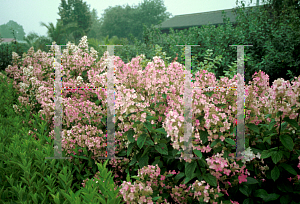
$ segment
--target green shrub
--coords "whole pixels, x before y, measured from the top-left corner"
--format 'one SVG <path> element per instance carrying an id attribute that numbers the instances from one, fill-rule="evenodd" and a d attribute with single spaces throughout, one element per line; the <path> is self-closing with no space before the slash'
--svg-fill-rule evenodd
<path id="1" fill-rule="evenodd" d="M 5 43 L 0 45 L 0 71 L 4 71 L 7 66 L 11 64 L 12 60 L 12 52 L 14 52 L 18 53 L 19 56 L 22 56 L 25 51 L 28 50 L 26 44 L 15 42 L 17 43 L 11 43 L 7 44 Z"/>
<path id="2" fill-rule="evenodd" d="M 74 203 L 78 204 L 83 203 L 114 203 L 119 204 L 121 198 L 115 198 L 109 197 L 104 199 L 108 202 L 101 202 L 101 195 L 96 191 L 98 187 L 92 187 L 91 182 L 83 188 L 81 184 L 84 179 L 92 179 L 98 169 L 104 177 L 104 179 L 110 180 L 110 183 L 105 183 L 104 188 L 111 187 L 111 174 L 106 168 L 101 165 L 96 165 L 91 159 L 83 162 L 82 167 L 86 167 L 86 169 L 74 169 L 74 165 L 70 161 L 62 159 L 53 159 L 47 160 L 44 158 L 54 156 L 54 141 L 50 141 L 48 138 L 50 130 L 47 121 L 42 121 L 38 114 L 32 114 L 28 105 L 25 107 L 19 104 L 17 90 L 13 88 L 13 80 L 7 78 L 5 72 L 1 72 L 0 77 L 0 145 L 2 149 L 0 152 L 0 203 Z M 20 106 L 20 113 L 14 112 L 14 105 Z M 87 169 L 93 164 L 92 170 Z M 65 156 L 65 151 L 63 151 L 61 156 Z M 30 133 L 34 133 L 35 139 Z M 95 192 L 92 194 L 85 192 Z"/>

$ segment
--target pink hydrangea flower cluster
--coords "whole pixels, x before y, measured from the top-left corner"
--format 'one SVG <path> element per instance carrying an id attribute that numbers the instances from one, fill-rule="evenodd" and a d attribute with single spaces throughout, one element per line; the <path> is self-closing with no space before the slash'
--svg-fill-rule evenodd
<path id="1" fill-rule="evenodd" d="M 184 148 L 183 132 L 183 114 L 184 100 L 180 97 L 184 92 L 184 71 L 179 63 L 175 62 L 166 67 L 164 62 L 158 57 L 153 57 L 153 62 L 149 62 L 146 68 L 142 72 L 140 64 L 143 59 L 139 56 L 126 65 L 116 56 L 114 60 L 117 78 L 115 82 L 117 87 L 115 107 L 116 117 L 122 121 L 116 134 L 116 139 L 120 145 L 115 152 L 117 153 L 125 147 L 126 138 L 122 138 L 122 133 L 132 127 L 135 132 L 134 137 L 136 141 L 142 133 L 141 126 L 133 127 L 133 123 L 123 122 L 123 114 L 138 112 L 130 116 L 131 120 L 140 120 L 145 121 L 145 115 L 140 111 L 147 110 L 153 115 L 160 113 L 159 121 L 164 121 L 163 126 L 171 139 L 173 148 L 177 149 Z M 90 91 L 75 90 L 71 92 L 72 98 L 66 97 L 68 93 L 64 92 L 62 103 L 65 115 L 63 122 L 63 148 L 69 153 L 76 153 L 72 151 L 75 145 L 87 148 L 97 156 L 105 156 L 100 149 L 105 147 L 103 137 L 96 137 L 97 133 L 103 134 L 103 130 L 86 124 L 83 118 L 91 118 L 97 114 L 102 113 L 97 117 L 90 120 L 96 123 L 102 123 L 101 119 L 105 114 L 105 99 L 108 95 L 104 90 Z M 233 185 L 244 182 L 249 174 L 245 166 L 241 167 L 234 162 L 230 163 L 222 158 L 223 152 L 205 159 L 210 167 L 209 172 L 218 178 L 218 184 L 217 189 L 213 189 L 208 185 L 198 191 L 191 193 L 191 185 L 184 191 L 185 185 L 174 186 L 163 184 L 165 175 L 159 175 L 158 165 L 155 172 L 150 164 L 139 176 L 145 180 L 143 184 L 138 182 L 134 184 L 124 183 L 123 196 L 127 201 L 148 202 L 150 194 L 155 190 L 155 186 L 149 186 L 149 181 L 158 184 L 161 191 L 163 187 L 172 188 L 171 195 L 173 199 L 183 203 L 185 196 L 203 197 L 206 203 L 210 200 L 208 194 L 216 200 L 220 191 L 219 180 L 227 185 Z M 203 90 L 196 90 L 192 97 L 193 120 L 200 115 L 204 116 L 205 122 L 196 120 L 196 126 L 192 128 L 195 139 L 193 149 L 208 153 L 214 148 L 209 147 L 215 139 L 225 140 L 230 137 L 226 132 L 230 127 L 236 113 L 236 108 L 234 107 L 236 94 L 229 91 L 225 92 L 221 90 L 209 97 L 205 95 Z M 294 105 L 300 106 L 297 98 L 300 92 L 300 77 L 292 86 L 287 82 L 280 80 L 275 81 L 272 88 L 268 87 L 268 77 L 263 72 L 259 72 L 249 86 L 246 86 L 246 121 L 257 124 L 271 121 L 263 117 L 269 112 L 275 120 L 278 128 L 280 121 L 279 117 L 274 117 L 278 110 L 283 111 L 283 115 L 295 119 L 298 115 L 290 108 Z M 39 51 L 35 54 L 33 48 L 24 56 L 22 66 L 17 62 L 18 56 L 13 52 L 14 66 L 10 66 L 5 70 L 14 77 L 14 84 L 22 95 L 19 99 L 22 103 L 30 104 L 33 110 L 37 103 L 29 103 L 29 96 L 36 96 L 37 102 L 42 105 L 41 113 L 46 114 L 46 119 L 50 122 L 54 114 L 53 87 L 54 81 L 52 77 L 54 73 L 43 74 L 53 62 L 53 57 Z M 69 44 L 62 57 L 64 68 L 61 75 L 66 77 L 67 82 L 63 82 L 63 87 L 86 86 L 103 87 L 107 84 L 105 74 L 101 74 L 108 62 L 107 51 L 102 60 L 96 63 L 94 59 L 77 47 Z M 236 85 L 236 76 L 229 80 L 226 76 L 217 82 L 214 75 L 203 70 L 196 74 L 196 81 L 192 83 L 193 87 L 217 86 L 228 87 Z M 209 144 L 205 146 L 201 144 L 198 130 L 207 131 Z M 88 100 L 93 93 L 97 95 L 99 100 L 103 101 L 102 107 L 97 106 L 92 102 Z M 150 109 L 150 103 L 165 101 L 166 106 L 160 105 L 156 111 Z M 220 109 L 211 103 L 230 103 L 229 109 Z M 254 157 L 251 152 L 246 152 L 244 162 L 251 162 Z M 87 77 L 90 83 L 86 83 L 81 76 L 82 71 L 87 71 Z M 237 174 L 238 180 L 230 183 L 227 179 Z M 85 38 L 79 46 L 87 47 Z M 118 162 L 111 160 L 109 164 L 117 166 Z M 166 100 L 162 98 L 161 93 L 167 94 Z M 195 182 L 194 189 L 202 186 Z M 129 163 L 125 160 L 121 162 L 124 166 Z M 278 101 L 282 96 L 286 103 Z M 150 124 L 158 124 L 153 119 Z M 54 129 L 50 135 L 54 139 Z M 32 63 L 38 59 L 41 63 Z M 217 131 L 224 135 L 216 135 Z M 151 179 L 147 182 L 146 175 Z M 256 113 L 254 118 L 250 113 Z M 137 199 L 140 195 L 145 197 Z M 33 88 L 28 88 L 31 83 Z M 225 178 L 220 176 L 224 173 Z M 185 161 L 190 163 L 191 159 Z M 265 171 L 267 167 L 260 170 Z M 72 56 L 68 54 L 74 52 Z M 171 88 L 166 88 L 167 84 Z M 226 193 L 225 189 L 221 190 Z M 14 108 L 18 111 L 18 107 Z"/>

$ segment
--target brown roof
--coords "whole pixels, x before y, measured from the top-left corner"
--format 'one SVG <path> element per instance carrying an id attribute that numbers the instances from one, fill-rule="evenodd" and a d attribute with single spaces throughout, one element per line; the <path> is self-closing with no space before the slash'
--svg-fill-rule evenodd
<path id="1" fill-rule="evenodd" d="M 0 40 L 0 44 L 5 43 L 10 43 L 14 42 L 14 38 L 0 38 L 4 41 L 1 42 Z M 26 43 L 26 41 L 16 40 L 18 43 Z"/>
<path id="2" fill-rule="evenodd" d="M 0 38 L 4 41 L 1 42 L 10 42 L 14 41 L 14 38 Z"/>

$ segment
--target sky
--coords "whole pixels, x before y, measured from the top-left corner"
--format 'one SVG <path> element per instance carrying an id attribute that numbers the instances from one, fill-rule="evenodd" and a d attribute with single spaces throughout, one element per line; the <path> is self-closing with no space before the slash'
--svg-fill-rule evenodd
<path id="1" fill-rule="evenodd" d="M 56 19 L 59 19 L 58 10 L 61 0 L 0 0 L 0 25 L 8 23 L 9 20 L 12 20 L 23 26 L 26 36 L 30 32 L 34 32 L 41 36 L 47 36 L 47 28 L 40 25 L 40 21 L 48 25 L 51 21 L 56 26 Z M 182 1 L 174 0 L 164 0 L 164 4 L 167 9 L 166 12 L 172 13 L 172 16 L 195 13 L 229 9 L 236 7 L 236 0 L 186 0 Z M 104 10 L 111 6 L 112 8 L 119 5 L 124 7 L 128 4 L 131 8 L 137 6 L 143 2 L 143 0 L 83 0 L 83 2 L 87 2 L 87 5 L 90 5 L 90 10 L 96 8 L 98 17 L 101 18 Z M 250 2 L 250 6 L 256 6 L 256 0 L 252 0 L 252 5 L 250 0 L 244 0 L 246 7 Z M 263 5 L 262 0 L 260 0 L 260 5 Z M 241 0 L 239 0 L 239 5 L 241 5 Z"/>

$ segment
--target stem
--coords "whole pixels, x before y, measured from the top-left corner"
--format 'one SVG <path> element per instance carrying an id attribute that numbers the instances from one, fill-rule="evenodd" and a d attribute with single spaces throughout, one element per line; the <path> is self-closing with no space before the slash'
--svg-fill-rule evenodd
<path id="1" fill-rule="evenodd" d="M 282 117 L 280 115 L 280 120 L 279 129 L 278 140 L 277 138 L 278 144 L 278 151 L 279 149 L 279 139 L 281 128 Z M 282 96 L 281 98 L 281 104 L 282 102 Z"/>

